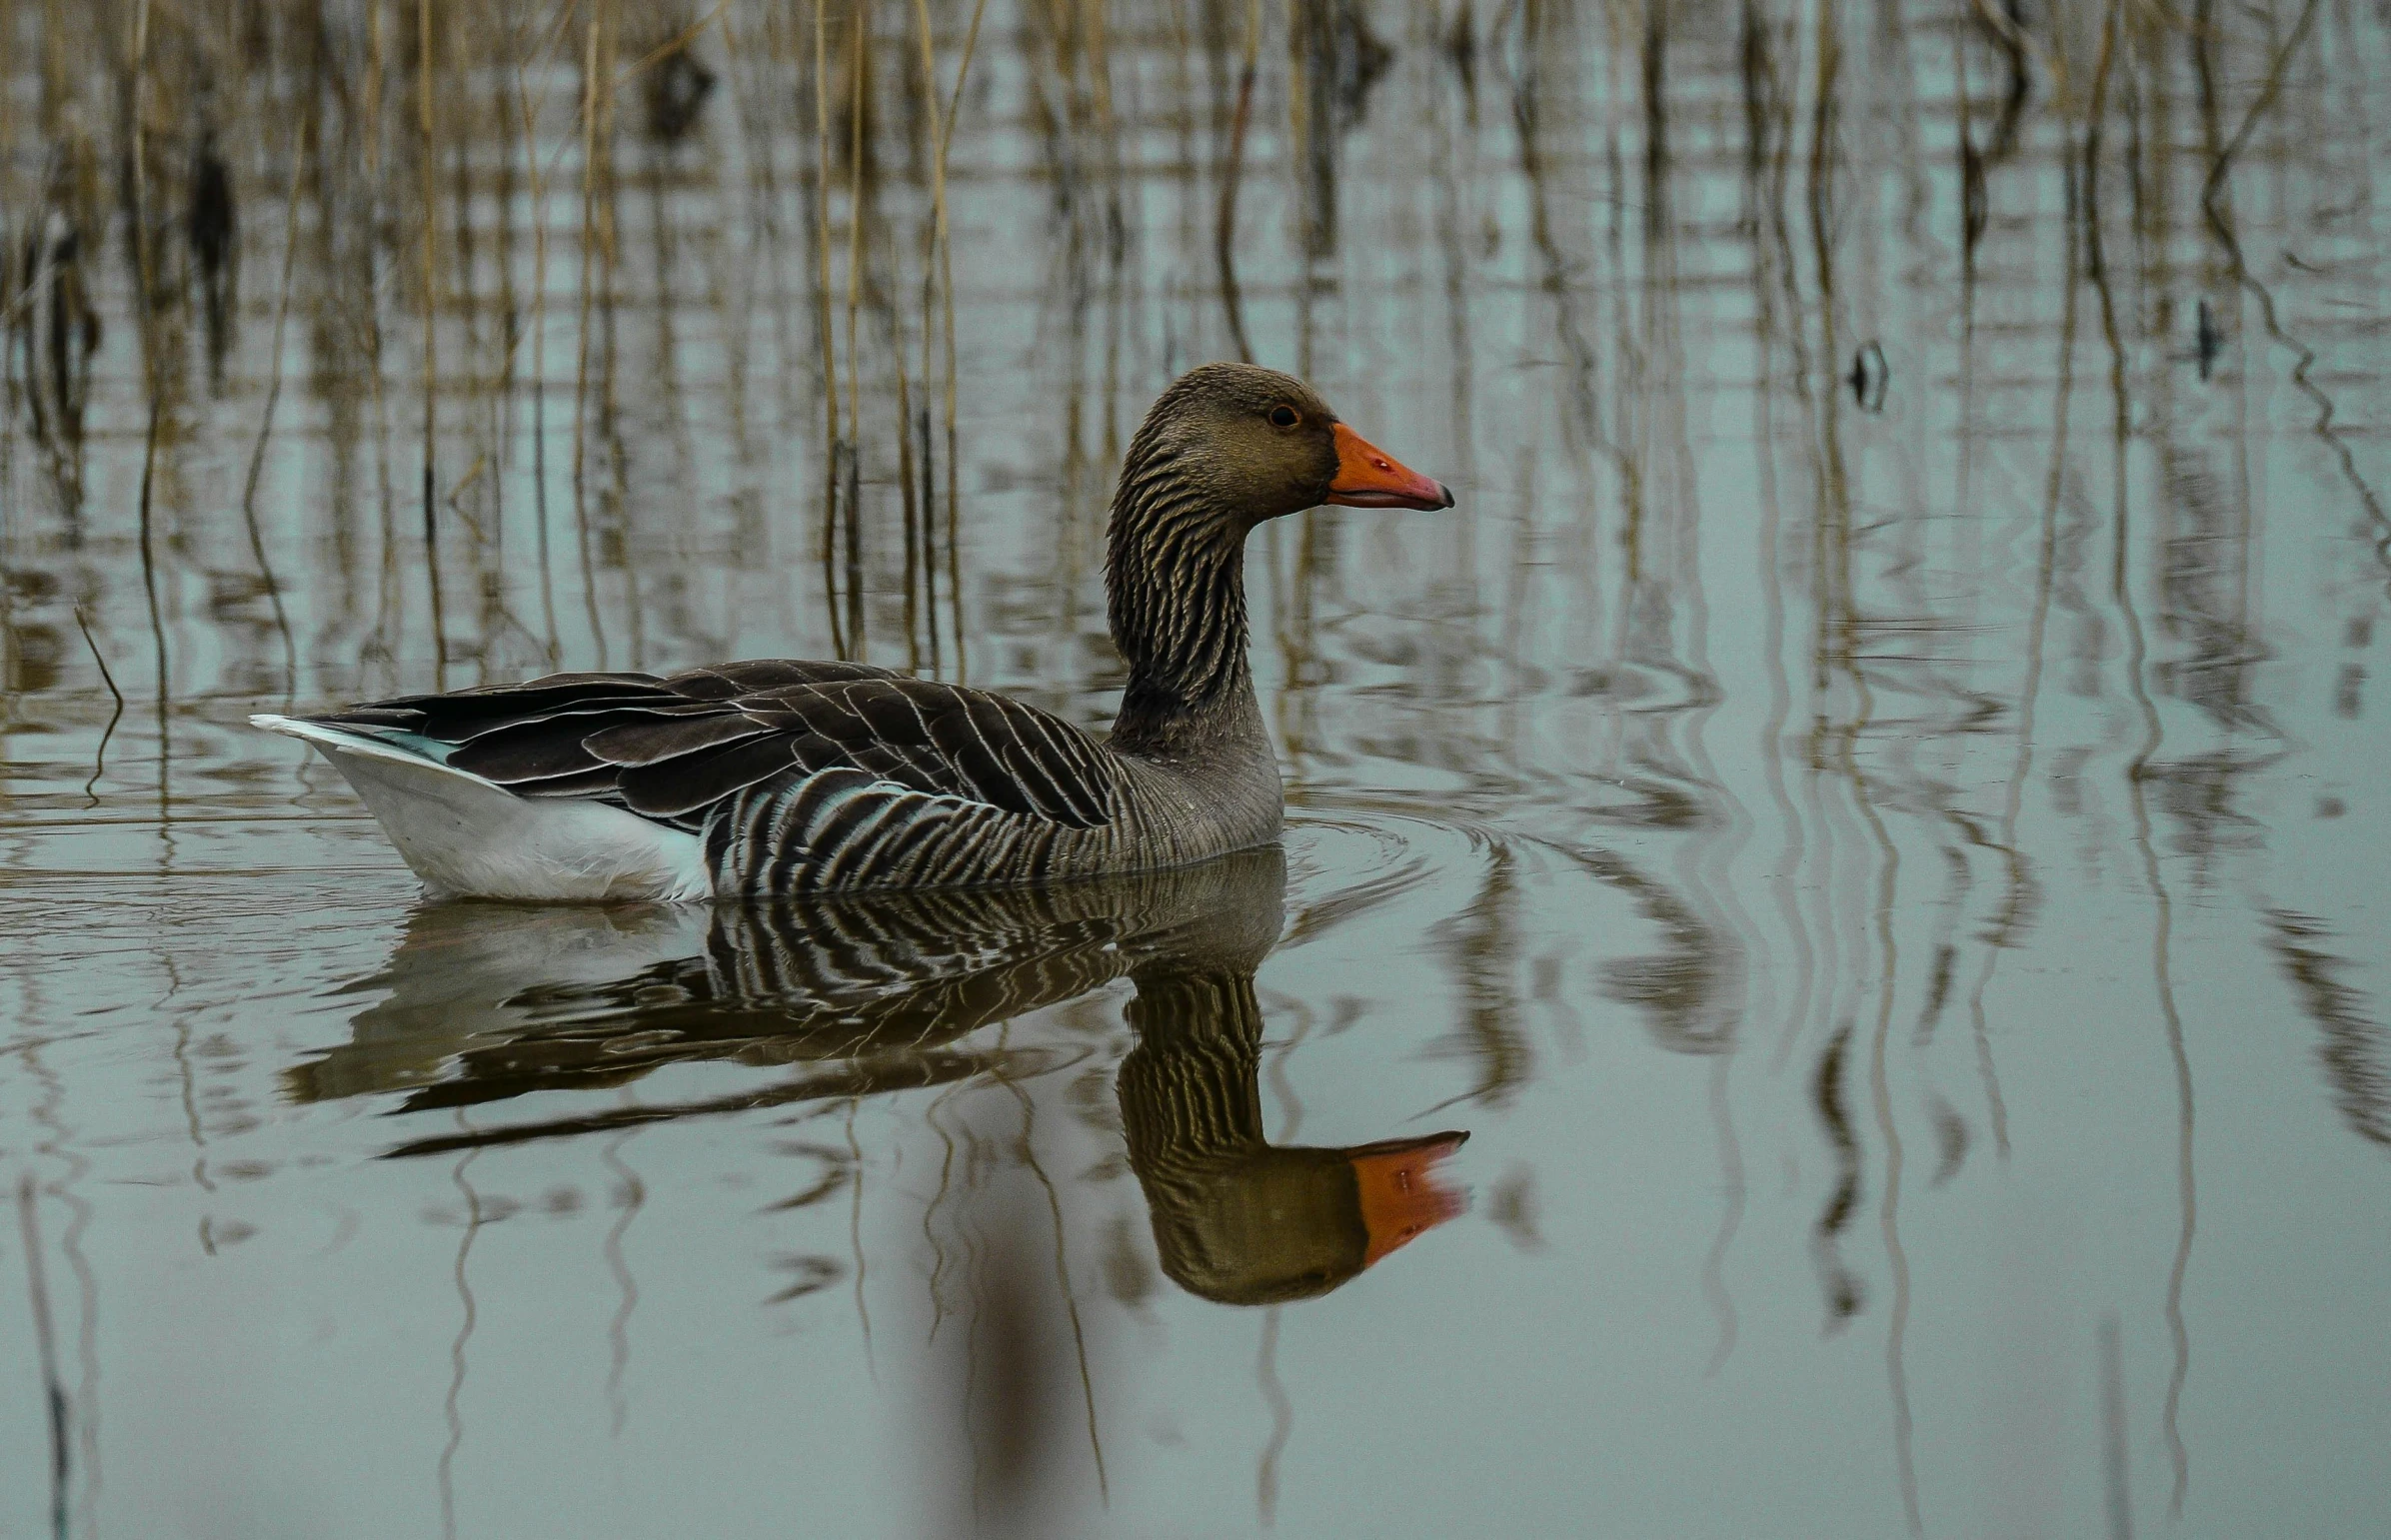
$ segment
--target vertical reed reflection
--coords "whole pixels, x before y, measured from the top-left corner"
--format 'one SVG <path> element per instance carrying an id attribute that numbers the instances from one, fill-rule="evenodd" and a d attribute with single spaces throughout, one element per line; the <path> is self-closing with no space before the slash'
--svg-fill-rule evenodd
<path id="1" fill-rule="evenodd" d="M 61 1540 L 69 1533 L 69 1487 L 72 1471 L 70 1438 L 73 1416 L 59 1370 L 55 1327 L 47 1285 L 44 1248 L 39 1229 L 37 1184 L 30 1171 L 21 1177 L 18 1190 L 19 1231 L 26 1258 L 29 1309 L 41 1374 L 49 1439 L 50 1521 L 53 1534 Z"/>
<path id="2" fill-rule="evenodd" d="M 1021 1164 L 1029 1170 L 1044 1194 L 1054 1236 L 1054 1266 L 1057 1292 L 1069 1322 L 1088 1435 L 1101 1502 L 1110 1502 L 1110 1486 L 1098 1416 L 1095 1381 L 1090 1367 L 1086 1334 L 1069 1268 L 1067 1229 L 1059 1192 L 1036 1151 L 1036 1103 L 1015 1079 L 1000 1072 L 1000 1082 L 1019 1104 L 1022 1118 L 1016 1147 Z M 1003 1052 L 1004 1035 L 1001 1029 L 998 1052 Z"/>
<path id="3" fill-rule="evenodd" d="M 1256 1516 L 1263 1529 L 1274 1528 L 1280 1485 L 1280 1463 L 1292 1431 L 1294 1409 L 1276 1369 L 1283 1305 L 1273 1304 L 1264 1308 L 1255 1362 L 1255 1383 L 1271 1417 L 1271 1429 L 1258 1458 L 1255 1478 Z"/>
<path id="4" fill-rule="evenodd" d="M 2189 1370 L 2190 1342 L 2182 1307 L 2182 1290 L 2197 1221 L 2193 1165 L 2194 1112 L 2191 1075 L 2169 957 L 2173 902 L 2159 865 L 2145 787 L 2154 774 L 2149 766 L 2164 742 L 2163 728 L 2146 682 L 2147 654 L 2143 628 L 2131 593 L 2126 463 L 2120 440 L 2116 467 L 2111 594 L 2126 637 L 2125 682 L 2143 731 L 2123 771 L 2143 883 L 2153 902 L 2151 949 L 2153 987 L 2175 1080 L 2178 1119 L 2177 1170 L 2180 1216 L 2179 1236 L 2165 1291 L 2165 1311 L 2174 1350 L 2174 1364 L 2162 1415 L 2162 1427 L 2174 1473 L 2170 1512 L 2179 1514 L 2188 1484 L 2188 1454 L 2179 1429 L 2180 1398 Z"/>
<path id="5" fill-rule="evenodd" d="M 610 1437 L 620 1439 L 628 1423 L 629 1401 L 626 1385 L 631 1358 L 630 1326 L 641 1297 L 637 1279 L 630 1266 L 625 1245 L 630 1228 L 645 1206 L 647 1195 L 644 1179 L 623 1157 L 624 1148 L 637 1132 L 629 1128 L 610 1138 L 599 1153 L 613 1179 L 609 1191 L 609 1205 L 616 1210 L 603 1241 L 604 1257 L 617 1289 L 618 1303 L 609 1323 L 609 1364 L 606 1379 Z"/>
<path id="6" fill-rule="evenodd" d="M 94 1206 L 81 1190 L 95 1163 L 77 1144 L 77 1131 L 64 1119 L 65 1077 L 41 1053 L 45 1043 L 26 1041 L 16 1054 L 42 1091 L 31 1112 L 43 1131 L 36 1152 L 66 1167 L 60 1178 L 35 1189 L 30 1171 L 22 1180 L 20 1199 L 37 1341 L 49 1403 L 52 1443 L 53 1513 L 63 1518 L 75 1500 L 66 1495 L 70 1466 L 79 1458 L 81 1471 L 79 1503 L 88 1524 L 96 1522 L 101 1491 L 100 1321 L 98 1276 L 84 1242 L 95 1217 Z M 43 1191 L 59 1199 L 70 1211 L 57 1246 L 75 1280 L 77 1384 L 71 1398 L 63 1392 L 58 1360 L 55 1321 L 47 1290 L 47 1266 L 36 1222 L 38 1200 Z M 76 1445 L 70 1458 L 64 1445 L 70 1428 Z M 56 1532 L 67 1533 L 62 1521 Z"/>
<path id="7" fill-rule="evenodd" d="M 450 1377 L 444 1402 L 447 1437 L 437 1462 L 436 1476 L 443 1535 L 451 1540 L 458 1532 L 454 1464 L 465 1437 L 461 1401 L 468 1370 L 467 1350 L 478 1323 L 479 1309 L 467 1272 L 472 1248 L 484 1221 L 481 1195 L 466 1175 L 480 1151 L 470 1149 L 459 1158 L 451 1173 L 451 1181 L 464 1197 L 463 1229 L 452 1267 L 453 1284 L 461 1313 L 458 1330 L 450 1348 Z M 460 1131 L 471 1128 L 462 1109 L 456 1118 Z"/>
<path id="8" fill-rule="evenodd" d="M 867 1180 L 863 1151 L 857 1137 L 856 1120 L 861 1101 L 852 1098 L 845 1109 L 844 1130 L 847 1162 L 852 1173 L 849 1221 L 849 1240 L 854 1273 L 853 1293 L 859 1337 L 863 1349 L 868 1376 L 877 1384 L 878 1377 L 867 1291 L 867 1261 L 862 1239 L 865 1191 Z"/>

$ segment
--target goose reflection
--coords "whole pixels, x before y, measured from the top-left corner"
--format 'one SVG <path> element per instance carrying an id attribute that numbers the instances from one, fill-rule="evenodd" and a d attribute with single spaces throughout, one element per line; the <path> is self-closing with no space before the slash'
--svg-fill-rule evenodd
<path id="1" fill-rule="evenodd" d="M 1261 1304 L 1311 1297 L 1334 1288 L 1392 1250 L 1462 1210 L 1461 1197 L 1435 1179 L 1434 1165 L 1467 1138 L 1457 1130 L 1348 1148 L 1273 1146 L 1264 1138 L 1258 1076 L 1262 1021 L 1253 983 L 1256 955 L 1139 969 L 1128 1014 L 1140 1041 L 1122 1065 L 1117 1084 L 1132 1168 L 1147 1198 L 1162 1269 L 1186 1290 L 1222 1303 Z"/>
<path id="2" fill-rule="evenodd" d="M 1191 868 L 1036 890 L 929 893 L 752 905 L 558 908 L 451 902 L 419 907 L 386 968 L 349 989 L 381 996 L 352 1017 L 352 1039 L 286 1073 L 298 1100 L 401 1092 L 400 1111 L 490 1104 L 532 1092 L 619 1087 L 669 1064 L 720 1061 L 790 1070 L 777 1082 L 709 1099 L 627 1105 L 416 1140 L 389 1152 L 406 1155 L 556 1137 L 653 1121 L 890 1092 L 987 1076 L 1022 1080 L 1096 1051 L 1094 1041 L 1054 1034 L 1013 1046 L 973 1036 L 981 1028 L 1129 979 L 1137 1044 L 1120 1067 L 1117 1088 L 1131 1166 L 1147 1199 L 1162 1269 L 1190 1293 L 1225 1303 L 1272 1303 L 1324 1294 L 1464 1206 L 1434 1168 L 1467 1137 L 1456 1130 L 1343 1148 L 1271 1145 L 1265 1135 L 1258 1076 L 1263 1023 L 1253 975 L 1280 935 L 1286 878 L 1282 852 L 1269 847 Z"/>

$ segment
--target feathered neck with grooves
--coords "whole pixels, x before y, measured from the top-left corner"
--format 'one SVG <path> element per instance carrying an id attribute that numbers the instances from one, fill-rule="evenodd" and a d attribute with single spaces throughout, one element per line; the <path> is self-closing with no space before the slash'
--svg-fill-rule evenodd
<path id="1" fill-rule="evenodd" d="M 1242 578 L 1243 539 L 1251 521 L 1238 511 L 1219 506 L 1219 494 L 1189 475 L 1178 456 L 1143 430 L 1131 447 L 1115 497 L 1108 537 L 1107 580 L 1110 630 L 1131 671 L 1111 741 L 1117 750 L 1147 756 L 1182 754 L 1257 719 L 1247 660 L 1248 624 Z"/>

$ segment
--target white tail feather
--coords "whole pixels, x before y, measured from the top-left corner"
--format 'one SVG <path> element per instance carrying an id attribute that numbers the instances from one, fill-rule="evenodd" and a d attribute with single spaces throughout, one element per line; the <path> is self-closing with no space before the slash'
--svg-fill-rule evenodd
<path id="1" fill-rule="evenodd" d="M 433 761 L 371 734 L 273 715 L 256 715 L 251 725 L 306 741 L 344 773 L 415 873 L 435 888 L 461 895 L 537 900 L 696 899 L 712 895 L 699 838 L 606 803 L 574 798 L 526 798 L 478 775 Z"/>

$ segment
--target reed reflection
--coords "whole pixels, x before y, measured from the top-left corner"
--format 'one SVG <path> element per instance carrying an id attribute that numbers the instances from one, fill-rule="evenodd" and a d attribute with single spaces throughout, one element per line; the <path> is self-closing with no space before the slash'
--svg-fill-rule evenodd
<path id="1" fill-rule="evenodd" d="M 385 994 L 352 1017 L 352 1040 L 285 1072 L 287 1090 L 300 1101 L 398 1092 L 401 1112 L 495 1104 L 533 1091 L 594 1091 L 627 1085 L 666 1065 L 712 1061 L 792 1070 L 786 1079 L 707 1099 L 629 1104 L 401 1143 L 390 1154 L 424 1154 L 967 1082 L 1023 1082 L 1082 1062 L 1097 1046 L 1034 1031 L 975 1042 L 978 1030 L 1072 1001 L 1123 978 L 1136 988 L 1126 1013 L 1139 1038 L 1116 1082 L 1130 1165 L 1147 1197 L 1162 1269 L 1191 1293 L 1222 1303 L 1267 1303 L 1322 1295 L 1464 1208 L 1462 1194 L 1438 1181 L 1435 1167 L 1468 1137 L 1456 1130 L 1341 1147 L 1277 1146 L 1267 1140 L 1258 1079 L 1264 1023 L 1253 980 L 1283 926 L 1284 855 L 1273 847 L 1183 870 L 1041 890 L 926 893 L 804 904 L 571 908 L 435 902 L 417 909 L 386 968 L 348 987 Z"/>

